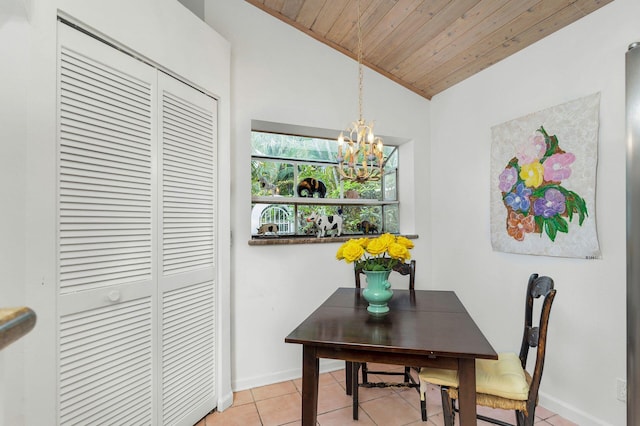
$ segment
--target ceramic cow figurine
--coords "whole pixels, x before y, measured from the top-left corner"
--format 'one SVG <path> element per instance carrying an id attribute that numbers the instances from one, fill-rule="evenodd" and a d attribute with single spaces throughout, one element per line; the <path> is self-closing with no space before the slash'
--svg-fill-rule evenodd
<path id="1" fill-rule="evenodd" d="M 328 231 L 337 231 L 337 236 L 341 236 L 343 220 L 341 215 L 319 215 L 314 212 L 307 219 L 308 222 L 314 222 L 318 230 L 317 235 L 318 238 L 325 236 Z"/>
<path id="2" fill-rule="evenodd" d="M 260 226 L 257 231 L 258 235 L 263 235 L 267 233 L 272 233 L 276 235 L 276 237 L 279 229 L 279 228 L 277 224 L 272 223 L 268 223 Z"/>

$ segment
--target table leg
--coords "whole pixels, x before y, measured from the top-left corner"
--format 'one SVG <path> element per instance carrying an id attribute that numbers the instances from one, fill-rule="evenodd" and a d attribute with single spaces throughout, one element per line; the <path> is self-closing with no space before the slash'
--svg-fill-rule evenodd
<path id="1" fill-rule="evenodd" d="M 303 345 L 303 360 L 302 383 L 302 426 L 316 426 L 317 416 L 318 389 L 319 373 L 319 360 L 317 356 L 316 348 L 307 345 Z"/>
<path id="2" fill-rule="evenodd" d="M 477 425 L 476 414 L 476 384 L 475 361 L 474 359 L 460 359 L 459 362 L 458 372 L 459 376 L 459 395 L 460 423 L 462 426 L 473 425 Z"/>
<path id="3" fill-rule="evenodd" d="M 350 361 L 345 361 L 345 370 L 346 390 L 346 394 L 348 395 L 352 395 L 352 375 L 353 363 Z"/>

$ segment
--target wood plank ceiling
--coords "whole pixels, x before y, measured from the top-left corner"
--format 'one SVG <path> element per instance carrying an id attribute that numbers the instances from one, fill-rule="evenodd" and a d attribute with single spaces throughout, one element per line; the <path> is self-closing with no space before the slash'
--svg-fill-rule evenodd
<path id="1" fill-rule="evenodd" d="M 360 0 L 363 55 L 363 64 L 427 99 L 596 10 L 614 0 Z M 246 1 L 333 48 L 357 60 L 357 0 L 246 0 Z"/>

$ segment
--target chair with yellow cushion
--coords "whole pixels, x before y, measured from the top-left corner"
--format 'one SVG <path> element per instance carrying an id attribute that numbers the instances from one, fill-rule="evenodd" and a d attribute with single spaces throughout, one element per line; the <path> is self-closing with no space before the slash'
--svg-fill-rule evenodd
<path id="1" fill-rule="evenodd" d="M 529 279 L 526 298 L 524 329 L 519 355 L 512 353 L 498 353 L 499 360 L 476 359 L 476 381 L 477 405 L 514 411 L 518 425 L 534 425 L 535 411 L 538 400 L 538 393 L 544 365 L 548 324 L 551 307 L 556 293 L 553 280 L 549 277 L 532 274 Z M 440 386 L 445 424 L 453 426 L 455 416 L 459 382 L 456 370 L 422 368 L 419 375 L 422 417 L 426 420 L 426 390 L 429 383 Z M 528 354 L 531 347 L 537 347 L 535 363 L 531 376 L 526 369 Z M 534 302 L 541 297 L 541 311 L 538 327 L 533 327 L 533 314 Z M 509 426 L 509 423 L 479 415 L 476 418 L 495 424 Z"/>

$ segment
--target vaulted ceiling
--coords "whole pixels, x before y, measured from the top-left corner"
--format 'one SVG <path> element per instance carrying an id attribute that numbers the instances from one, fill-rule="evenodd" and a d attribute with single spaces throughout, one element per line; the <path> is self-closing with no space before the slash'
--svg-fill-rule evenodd
<path id="1" fill-rule="evenodd" d="M 596 10 L 614 0 L 360 0 L 363 58 L 363 64 L 427 99 Z M 331 47 L 357 60 L 357 0 L 245 0 L 251 4 Z"/>

